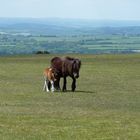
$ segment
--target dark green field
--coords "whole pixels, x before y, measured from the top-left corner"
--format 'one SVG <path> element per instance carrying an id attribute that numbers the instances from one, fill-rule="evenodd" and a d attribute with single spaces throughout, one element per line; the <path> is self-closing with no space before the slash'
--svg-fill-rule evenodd
<path id="1" fill-rule="evenodd" d="M 112 35 L 90 35 L 60 36 L 49 36 L 33 35 L 29 36 L 21 35 L 17 34 L 17 35 L 10 33 L 12 34 L 0 34 L 0 55 L 30 54 L 34 54 L 38 52 L 39 51 L 44 52 L 42 51 L 46 51 L 49 53 L 53 54 L 57 53 L 62 54 L 70 53 L 91 54 L 108 54 L 133 53 L 139 53 L 140 51 L 140 35 L 124 35 L 122 34 L 116 35 L 110 34 Z"/>
<path id="2" fill-rule="evenodd" d="M 46 93 L 42 91 L 43 85 L 43 78 L 42 73 L 45 67 L 49 66 L 50 59 L 57 55 L 42 55 L 22 56 L 0 57 L 0 139 L 5 140 L 139 140 L 140 136 L 140 54 L 135 54 L 131 55 L 71 55 L 80 58 L 82 61 L 82 65 L 80 73 L 80 77 L 77 82 L 77 87 L 76 92 L 73 93 L 69 91 L 64 93 L 60 92 L 50 93 Z M 68 89 L 70 90 L 71 79 L 68 79 Z"/>

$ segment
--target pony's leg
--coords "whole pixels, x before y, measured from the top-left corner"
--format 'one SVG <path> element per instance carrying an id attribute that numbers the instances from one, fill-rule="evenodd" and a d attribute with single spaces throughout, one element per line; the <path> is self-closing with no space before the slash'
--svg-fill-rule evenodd
<path id="1" fill-rule="evenodd" d="M 58 78 L 58 84 L 57 82 L 58 86 L 58 90 L 61 90 L 60 85 L 60 78 Z"/>
<path id="2" fill-rule="evenodd" d="M 66 91 L 66 86 L 67 82 L 66 77 L 64 77 L 63 86 L 63 92 Z"/>
<path id="3" fill-rule="evenodd" d="M 54 83 L 55 82 L 51 81 L 51 91 L 54 92 Z"/>
<path id="4" fill-rule="evenodd" d="M 73 93 L 75 91 L 76 85 L 76 79 L 75 78 L 71 78 L 73 79 L 72 86 L 71 86 Z"/>
<path id="5" fill-rule="evenodd" d="M 54 88 L 57 90 L 61 90 L 60 87 L 60 78 L 56 78 L 58 79 L 54 82 Z"/>

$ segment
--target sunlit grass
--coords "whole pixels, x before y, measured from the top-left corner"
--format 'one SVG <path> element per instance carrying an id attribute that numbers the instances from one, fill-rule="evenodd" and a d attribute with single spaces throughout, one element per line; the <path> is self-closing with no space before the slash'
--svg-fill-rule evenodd
<path id="1" fill-rule="evenodd" d="M 0 60 L 0 138 L 4 140 L 42 140 L 53 140 L 71 139 L 82 140 L 92 139 L 98 140 L 102 139 L 107 140 L 118 140 L 127 139 L 125 140 L 139 139 L 140 135 L 140 98 L 139 94 L 140 88 L 140 55 L 71 55 L 80 58 L 82 61 L 82 65 L 80 73 L 80 77 L 77 81 L 77 87 L 76 92 L 70 92 L 71 84 L 71 79 L 68 77 L 68 92 L 62 93 L 63 92 L 47 93 L 42 91 L 43 81 L 42 73 L 45 67 L 50 65 L 49 63 L 51 58 L 57 55 L 31 56 L 23 56 L 1 57 Z M 61 83 L 62 86 L 63 79 Z"/>

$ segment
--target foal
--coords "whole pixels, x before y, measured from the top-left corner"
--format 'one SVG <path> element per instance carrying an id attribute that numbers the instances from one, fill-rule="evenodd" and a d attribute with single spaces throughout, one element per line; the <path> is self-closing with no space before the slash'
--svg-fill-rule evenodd
<path id="1" fill-rule="evenodd" d="M 44 80 L 45 78 L 43 90 L 49 92 L 49 82 L 51 85 L 51 91 L 54 92 L 54 81 L 56 81 L 55 77 L 55 73 L 54 69 L 50 68 L 46 68 L 44 71 Z"/>

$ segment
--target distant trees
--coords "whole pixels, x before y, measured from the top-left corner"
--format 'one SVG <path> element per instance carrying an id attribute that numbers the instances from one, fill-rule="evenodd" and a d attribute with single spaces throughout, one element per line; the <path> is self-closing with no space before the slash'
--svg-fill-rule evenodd
<path id="1" fill-rule="evenodd" d="M 38 51 L 34 54 L 50 54 L 50 52 L 46 51 Z"/>

